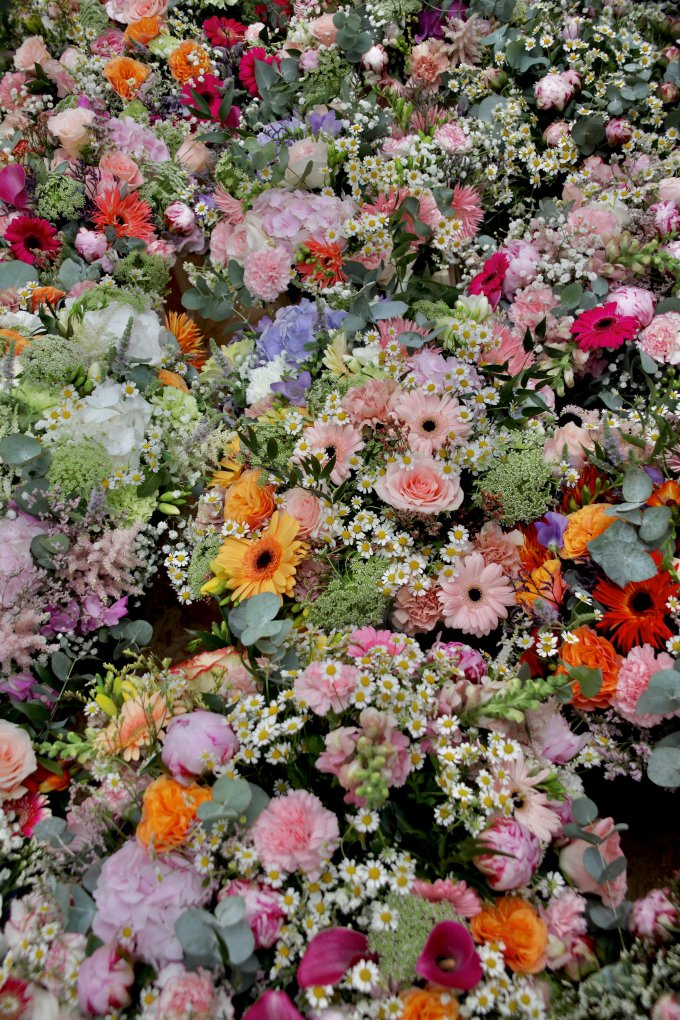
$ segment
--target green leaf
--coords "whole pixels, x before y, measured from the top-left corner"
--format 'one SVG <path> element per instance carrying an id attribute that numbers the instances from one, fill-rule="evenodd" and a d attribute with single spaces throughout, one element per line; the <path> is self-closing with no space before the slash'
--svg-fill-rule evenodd
<path id="1" fill-rule="evenodd" d="M 214 967 L 220 962 L 219 946 L 216 933 L 212 925 L 213 918 L 207 911 L 192 908 L 180 915 L 175 922 L 175 934 L 182 947 L 186 961 L 193 966 Z"/>
<path id="2" fill-rule="evenodd" d="M 636 466 L 629 469 L 626 473 L 623 482 L 623 495 L 625 501 L 635 503 L 643 503 L 648 499 L 653 490 L 653 484 L 651 479 L 647 473 L 639 467 Z"/>
<path id="3" fill-rule="evenodd" d="M 568 672 L 569 679 L 578 684 L 580 690 L 584 697 L 589 698 L 593 697 L 598 694 L 601 689 L 603 681 L 602 669 L 598 668 L 593 668 L 582 666 L 570 668 Z"/>
<path id="4" fill-rule="evenodd" d="M 86 934 L 89 930 L 96 908 L 93 898 L 80 886 L 71 884 L 70 891 L 72 901 L 64 927 L 65 931 L 71 933 Z"/>
<path id="5" fill-rule="evenodd" d="M 28 463 L 41 455 L 43 448 L 41 443 L 35 438 L 19 433 L 14 433 L 4 437 L 0 442 L 0 457 L 8 464 L 14 468 Z"/>
<path id="6" fill-rule="evenodd" d="M 134 645 L 141 647 L 149 644 L 153 637 L 153 628 L 151 624 L 144 620 L 130 620 L 128 619 L 110 628 L 111 633 L 113 637 L 123 643 L 127 647 Z"/>
<path id="7" fill-rule="evenodd" d="M 625 856 L 620 856 L 606 866 L 600 876 L 600 882 L 604 884 L 612 882 L 626 870 L 627 862 Z"/>
<path id="8" fill-rule="evenodd" d="M 17 289 L 29 282 L 36 282 L 40 279 L 37 270 L 33 267 L 21 261 L 8 261 L 0 263 L 0 291 Z"/>
<path id="9" fill-rule="evenodd" d="M 241 921 L 223 930 L 221 926 L 219 932 L 226 946 L 229 956 L 229 962 L 233 965 L 237 966 L 249 958 L 255 949 L 254 937 L 251 928 L 245 921 Z"/>
<path id="10" fill-rule="evenodd" d="M 629 524 L 617 519 L 608 529 L 588 544 L 588 549 L 592 558 L 604 571 L 612 581 L 622 587 L 632 581 L 644 581 L 656 576 L 657 569 L 653 559 L 641 543 L 635 531 Z"/>
<path id="11" fill-rule="evenodd" d="M 636 709 L 637 714 L 672 714 L 680 707 L 680 674 L 675 669 L 671 668 L 658 671 L 652 675 L 646 690 L 642 693 L 637 702 Z"/>
<path id="12" fill-rule="evenodd" d="M 658 544 L 666 535 L 669 529 L 672 518 L 672 511 L 670 507 L 664 506 L 652 507 L 645 511 L 639 531 L 640 538 L 645 542 L 651 544 Z"/>
<path id="13" fill-rule="evenodd" d="M 212 789 L 213 799 L 220 802 L 223 806 L 227 807 L 237 814 L 242 814 L 248 807 L 252 796 L 249 783 L 242 779 L 231 779 L 223 775 L 214 785 Z"/>
<path id="14" fill-rule="evenodd" d="M 247 819 L 247 826 L 251 825 L 268 804 L 270 799 L 268 795 L 257 785 L 249 783 L 251 798 L 249 803 L 242 813 Z"/>
<path id="15" fill-rule="evenodd" d="M 676 788 L 680 786 L 680 747 L 657 746 L 652 752 L 648 760 L 647 773 L 651 781 L 660 787 Z"/>
<path id="16" fill-rule="evenodd" d="M 72 659 L 62 651 L 57 650 L 52 655 L 50 661 L 50 666 L 55 676 L 62 681 L 66 681 L 70 675 L 73 668 L 74 663 Z"/>
<path id="17" fill-rule="evenodd" d="M 378 304 L 371 307 L 371 319 L 375 322 L 394 317 L 400 317 L 406 314 L 409 306 L 404 301 L 383 301 Z"/>
<path id="18" fill-rule="evenodd" d="M 590 824 L 596 820 L 598 815 L 598 809 L 595 803 L 586 797 L 580 797 L 572 802 L 572 813 L 575 820 L 579 825 L 586 825 Z"/>
<path id="19" fill-rule="evenodd" d="M 245 900 L 242 896 L 236 895 L 230 895 L 221 900 L 215 909 L 215 917 L 220 927 L 225 928 L 236 924 L 242 920 L 245 912 Z"/>
<path id="20" fill-rule="evenodd" d="M 595 881 L 599 883 L 605 866 L 603 860 L 600 849 L 593 847 L 589 847 L 584 851 L 583 858 L 583 862 L 588 873 Z"/>
<path id="21" fill-rule="evenodd" d="M 588 911 L 591 921 L 598 927 L 604 930 L 612 930 L 625 927 L 629 910 L 625 903 L 616 909 L 599 904 L 589 904 Z"/>
<path id="22" fill-rule="evenodd" d="M 571 137 L 584 155 L 590 155 L 605 139 L 605 124 L 604 117 L 598 115 L 593 117 L 585 116 L 578 118 L 572 126 Z"/>
<path id="23" fill-rule="evenodd" d="M 53 848 L 63 848 L 75 838 L 75 834 L 68 831 L 65 819 L 55 816 L 51 816 L 38 822 L 33 831 L 34 837 L 38 840 L 46 843 Z"/>

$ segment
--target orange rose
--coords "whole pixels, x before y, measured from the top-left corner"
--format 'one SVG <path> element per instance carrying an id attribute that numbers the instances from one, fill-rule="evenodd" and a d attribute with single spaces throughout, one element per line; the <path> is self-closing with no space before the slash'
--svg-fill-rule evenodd
<path id="1" fill-rule="evenodd" d="M 458 1001 L 448 990 L 432 988 L 413 988 L 402 994 L 404 1008 L 400 1020 L 455 1020 L 459 1015 L 459 1006 Z"/>
<path id="2" fill-rule="evenodd" d="M 563 537 L 563 547 L 560 554 L 565 559 L 578 559 L 589 556 L 587 547 L 588 543 L 606 531 L 616 519 L 608 514 L 610 504 L 599 504 L 591 503 L 569 515 L 568 522 Z"/>
<path id="3" fill-rule="evenodd" d="M 185 83 L 194 78 L 211 72 L 212 64 L 207 52 L 194 42 L 190 40 L 185 40 L 171 53 L 168 59 L 168 66 L 173 77 L 181 84 Z"/>
<path id="4" fill-rule="evenodd" d="M 136 833 L 138 839 L 146 849 L 152 849 L 158 853 L 169 851 L 183 844 L 195 819 L 198 806 L 205 801 L 211 799 L 211 791 L 196 784 L 185 786 L 168 776 L 162 776 L 147 787 L 143 796 L 142 817 Z"/>
<path id="5" fill-rule="evenodd" d="M 19 355 L 29 346 L 30 342 L 27 338 L 17 331 L 9 328 L 4 328 L 0 330 L 0 354 L 5 355 L 9 349 L 10 344 L 13 344 L 15 355 Z"/>
<path id="6" fill-rule="evenodd" d="M 572 704 L 578 709 L 589 711 L 607 707 L 616 693 L 620 659 L 613 645 L 606 639 L 598 635 L 587 626 L 581 626 L 571 633 L 578 641 L 564 643 L 560 650 L 561 661 L 567 665 L 559 665 L 555 673 L 567 675 L 569 667 L 583 666 L 594 669 L 599 668 L 602 672 L 602 686 L 597 694 L 589 698 L 582 695 L 578 683 L 573 684 Z"/>
<path id="7" fill-rule="evenodd" d="M 164 386 L 168 386 L 180 389 L 184 392 L 189 393 L 189 388 L 184 379 L 178 374 L 165 369 L 159 369 L 157 375 L 159 382 Z"/>
<path id="8" fill-rule="evenodd" d="M 503 943 L 505 947 L 503 951 L 505 962 L 510 969 L 520 974 L 534 974 L 542 970 L 546 962 L 546 951 L 548 940 L 547 926 L 528 902 L 518 896 L 508 896 L 500 899 L 491 907 L 485 909 L 471 920 L 471 931 L 476 942 Z"/>
<path id="9" fill-rule="evenodd" d="M 50 286 L 42 286 L 34 289 L 31 294 L 31 299 L 32 309 L 35 313 L 41 304 L 48 302 L 54 306 L 61 298 L 65 296 L 65 292 L 57 288 Z"/>
<path id="10" fill-rule="evenodd" d="M 237 481 L 226 489 L 224 501 L 224 515 L 225 519 L 229 518 L 248 525 L 251 530 L 256 529 L 271 518 L 276 506 L 273 496 L 276 486 L 259 484 L 266 479 L 265 473 L 258 469 L 244 471 Z"/>
<path id="11" fill-rule="evenodd" d="M 531 611 L 537 599 L 549 604 L 560 606 L 565 588 L 561 571 L 561 563 L 559 559 L 549 559 L 543 565 L 532 570 L 528 578 L 524 579 L 523 586 L 516 594 L 516 602 L 527 611 Z"/>
<path id="12" fill-rule="evenodd" d="M 106 64 L 103 70 L 104 75 L 116 93 L 123 99 L 133 99 L 139 89 L 151 72 L 147 65 L 128 57 L 115 57 Z"/>
<path id="13" fill-rule="evenodd" d="M 124 37 L 126 43 L 138 43 L 141 45 L 146 45 L 160 34 L 162 23 L 162 19 L 157 16 L 150 16 L 141 19 L 128 25 Z"/>

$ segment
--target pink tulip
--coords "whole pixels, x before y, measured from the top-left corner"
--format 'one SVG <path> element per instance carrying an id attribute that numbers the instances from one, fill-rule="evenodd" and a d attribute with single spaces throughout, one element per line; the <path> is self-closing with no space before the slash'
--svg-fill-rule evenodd
<path id="1" fill-rule="evenodd" d="M 242 1020 L 304 1020 L 303 1016 L 297 1009 L 286 993 L 281 991 L 269 990 L 262 995 L 243 1015 Z"/>
<path id="2" fill-rule="evenodd" d="M 444 987 L 467 991 L 475 987 L 482 978 L 482 969 L 480 959 L 475 949 L 473 939 L 466 927 L 456 921 L 443 921 L 434 926 L 429 935 L 415 966 L 416 973 L 427 980 Z"/>
<path id="3" fill-rule="evenodd" d="M 348 928 L 332 928 L 320 932 L 312 938 L 303 956 L 297 972 L 298 983 L 303 988 L 333 985 L 340 981 L 350 967 L 362 959 L 376 959 L 375 955 L 368 952 L 368 941 L 365 935 Z"/>

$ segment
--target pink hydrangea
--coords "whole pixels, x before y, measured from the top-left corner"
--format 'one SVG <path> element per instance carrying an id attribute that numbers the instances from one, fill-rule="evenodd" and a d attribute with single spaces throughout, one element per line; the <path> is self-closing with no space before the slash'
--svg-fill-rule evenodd
<path id="1" fill-rule="evenodd" d="M 355 213 L 355 205 L 352 200 L 310 193 L 302 190 L 289 191 L 279 188 L 269 188 L 256 197 L 252 204 L 251 210 L 262 223 L 264 231 L 269 238 L 284 245 L 291 250 L 308 239 L 325 237 L 332 230 L 338 232 L 345 220 Z"/>
<path id="2" fill-rule="evenodd" d="M 319 877 L 326 862 L 330 859 L 340 843 L 339 828 L 336 815 L 324 807 L 319 798 L 305 790 L 295 790 L 287 794 L 272 799 L 251 828 L 250 833 L 259 857 L 265 868 L 271 868 L 287 872 L 302 871 L 313 880 Z"/>
<path id="3" fill-rule="evenodd" d="M 638 647 L 634 647 L 622 661 L 619 669 L 616 692 L 612 702 L 613 706 L 620 715 L 639 726 L 648 727 L 656 725 L 663 720 L 664 716 L 655 714 L 637 714 L 637 703 L 641 695 L 646 691 L 653 674 L 660 670 L 673 668 L 674 660 L 669 654 L 662 652 L 657 656 L 653 647 L 647 643 Z"/>
<path id="4" fill-rule="evenodd" d="M 282 247 L 277 247 L 273 249 L 268 248 L 250 254 L 245 258 L 244 285 L 253 296 L 265 302 L 273 301 L 287 289 L 291 278 L 291 266 L 289 253 Z"/>
<path id="5" fill-rule="evenodd" d="M 349 707 L 351 696 L 359 682 L 359 672 L 356 668 L 334 660 L 328 660 L 320 662 L 313 662 L 295 678 L 294 689 L 296 698 L 305 703 L 316 715 L 324 715 L 331 710 L 340 713 Z"/>

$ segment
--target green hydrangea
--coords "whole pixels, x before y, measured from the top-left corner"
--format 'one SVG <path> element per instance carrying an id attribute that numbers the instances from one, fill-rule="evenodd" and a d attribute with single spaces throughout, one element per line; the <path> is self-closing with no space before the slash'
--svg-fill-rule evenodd
<path id="1" fill-rule="evenodd" d="M 396 983 L 411 985 L 417 977 L 415 970 L 415 966 L 428 936 L 435 925 L 443 921 L 459 919 L 451 904 L 445 902 L 433 903 L 416 896 L 404 896 L 393 893 L 387 897 L 387 905 L 398 917 L 398 926 L 396 931 L 370 932 L 369 943 L 371 951 L 378 954 L 380 971 L 385 978 Z"/>
<path id="2" fill-rule="evenodd" d="M 530 522 L 542 517 L 551 504 L 554 485 L 550 465 L 545 463 L 542 448 L 522 440 L 476 482 L 474 503 L 504 526 L 512 526 L 520 522 Z"/>
<path id="3" fill-rule="evenodd" d="M 248 180 L 247 174 L 236 165 L 234 158 L 231 152 L 227 150 L 220 157 L 215 168 L 215 177 L 218 183 L 222 185 L 227 191 L 238 197 L 242 185 Z"/>
<path id="4" fill-rule="evenodd" d="M 188 175 L 187 171 L 177 163 L 167 160 L 161 163 L 145 165 L 145 172 L 147 179 L 138 192 L 141 198 L 152 206 L 156 213 L 160 213 L 172 202 L 183 199 L 187 189 Z"/>
<path id="5" fill-rule="evenodd" d="M 146 523 L 154 512 L 157 502 L 155 496 L 139 496 L 135 486 L 131 484 L 116 487 L 107 492 L 107 504 L 111 513 L 122 526 L 129 527 L 138 523 Z"/>
<path id="6" fill-rule="evenodd" d="M 443 300 L 435 301 L 423 299 L 416 302 L 413 306 L 413 313 L 416 314 L 420 311 L 428 320 L 435 321 L 440 318 L 451 317 L 451 309 Z"/>
<path id="7" fill-rule="evenodd" d="M 137 248 L 117 263 L 114 275 L 116 280 L 130 287 L 139 287 L 148 294 L 161 295 L 166 291 L 170 278 L 170 271 L 166 263 L 161 256 L 147 253 Z"/>
<path id="8" fill-rule="evenodd" d="M 103 5 L 97 0 L 81 0 L 78 10 L 78 20 L 85 33 L 88 37 L 93 39 L 102 34 L 109 27 L 109 20 Z"/>
<path id="9" fill-rule="evenodd" d="M 349 561 L 344 574 L 335 576 L 330 580 L 324 593 L 314 602 L 306 605 L 308 623 L 325 631 L 347 627 L 367 625 L 378 626 L 384 622 L 390 602 L 389 596 L 383 595 L 379 588 L 382 576 L 387 568 L 387 560 L 377 556 L 367 561 L 356 557 Z"/>
<path id="10" fill-rule="evenodd" d="M 184 392 L 176 387 L 166 386 L 154 397 L 154 402 L 168 412 L 172 420 L 186 424 L 190 421 L 198 419 L 199 411 L 196 399 L 190 394 Z"/>
<path id="11" fill-rule="evenodd" d="M 72 340 L 49 334 L 35 338 L 22 354 L 21 358 L 22 370 L 22 383 L 44 383 L 53 385 L 66 383 L 72 380 L 79 372 L 83 371 L 81 351 Z"/>
<path id="12" fill-rule="evenodd" d="M 210 563 L 216 556 L 223 541 L 218 534 L 201 540 L 194 548 L 188 568 L 186 582 L 192 592 L 194 598 L 201 598 L 200 591 L 204 583 L 211 578 Z"/>
<path id="13" fill-rule="evenodd" d="M 104 446 L 92 437 L 85 437 L 76 441 L 66 438 L 58 439 L 50 446 L 51 460 L 48 471 L 48 478 L 51 484 L 59 487 L 64 494 L 76 494 L 88 500 L 94 490 L 100 487 L 102 482 L 112 471 L 112 463 Z"/>
<path id="14" fill-rule="evenodd" d="M 304 83 L 304 93 L 300 100 L 303 108 L 308 109 L 318 104 L 326 104 L 332 99 L 338 96 L 348 74 L 348 65 L 338 50 L 319 50 L 319 65 L 306 75 Z"/>
<path id="15" fill-rule="evenodd" d="M 82 188 L 74 179 L 63 174 L 49 173 L 45 181 L 36 189 L 36 208 L 38 215 L 53 221 L 61 219 L 73 220 L 78 218 L 85 204 L 85 198 Z"/>

